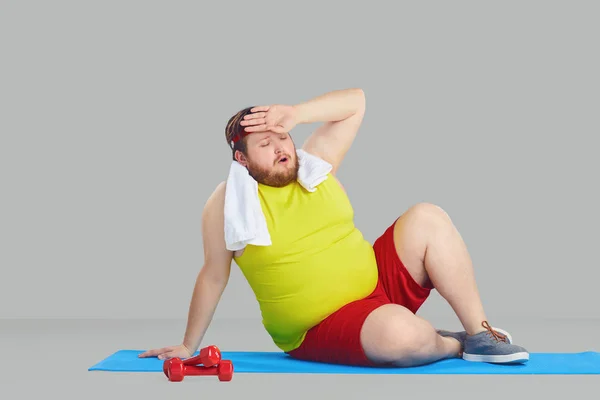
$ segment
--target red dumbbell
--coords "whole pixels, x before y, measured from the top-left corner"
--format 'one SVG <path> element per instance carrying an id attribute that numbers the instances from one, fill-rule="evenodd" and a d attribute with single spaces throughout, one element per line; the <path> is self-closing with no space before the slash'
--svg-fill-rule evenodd
<path id="1" fill-rule="evenodd" d="M 221 360 L 221 352 L 217 346 L 212 345 L 201 349 L 199 355 L 182 360 L 176 357 L 177 362 L 181 362 L 183 365 L 197 365 L 201 364 L 207 367 L 211 367 L 217 365 Z M 164 374 L 168 377 L 168 373 L 167 369 L 169 364 L 171 360 L 166 360 L 163 364 L 163 370 Z"/>
<path id="2" fill-rule="evenodd" d="M 211 367 L 218 364 L 221 360 L 221 353 L 218 347 L 214 345 L 210 345 L 200 350 L 199 355 L 189 358 L 183 360 L 183 365 L 197 365 L 201 364 L 206 367 Z"/>
<path id="3" fill-rule="evenodd" d="M 183 380 L 185 376 L 201 376 L 216 375 L 220 381 L 231 381 L 233 374 L 233 363 L 229 360 L 222 360 L 218 365 L 209 367 L 194 365 L 185 365 L 179 358 L 174 358 L 166 361 L 166 373 L 169 381 L 176 382 L 184 381 Z"/>

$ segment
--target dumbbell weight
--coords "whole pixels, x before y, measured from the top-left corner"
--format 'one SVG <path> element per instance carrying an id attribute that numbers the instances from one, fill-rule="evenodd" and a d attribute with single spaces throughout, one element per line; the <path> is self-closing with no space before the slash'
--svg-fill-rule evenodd
<path id="1" fill-rule="evenodd" d="M 233 374 L 233 363 L 229 360 L 221 360 L 218 365 L 209 367 L 196 365 L 185 365 L 180 359 L 174 358 L 166 361 L 166 374 L 169 380 L 173 382 L 182 382 L 185 376 L 209 376 L 216 375 L 220 381 L 231 381 Z"/>
<path id="2" fill-rule="evenodd" d="M 182 360 L 184 365 L 197 365 L 201 364 L 206 367 L 211 367 L 218 364 L 221 359 L 221 353 L 218 347 L 214 345 L 210 345 L 200 350 L 199 355 Z"/>
<path id="3" fill-rule="evenodd" d="M 176 359 L 180 361 L 185 365 L 197 365 L 201 364 L 207 367 L 211 367 L 218 364 L 221 359 L 221 353 L 219 348 L 215 345 L 211 345 L 201 349 L 198 355 L 193 357 L 187 358 L 182 360 L 179 358 Z M 170 360 L 166 360 L 163 364 L 163 370 L 164 374 L 168 377 L 167 368 Z"/>

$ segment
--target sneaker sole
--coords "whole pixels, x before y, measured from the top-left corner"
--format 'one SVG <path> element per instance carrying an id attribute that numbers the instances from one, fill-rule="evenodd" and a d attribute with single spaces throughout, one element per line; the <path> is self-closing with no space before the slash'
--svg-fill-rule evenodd
<path id="1" fill-rule="evenodd" d="M 514 363 L 523 363 L 529 360 L 529 353 L 525 352 L 521 352 L 519 353 L 510 354 L 504 355 L 483 355 L 463 353 L 463 359 L 467 361 L 476 362 L 499 363 L 503 364 Z"/>

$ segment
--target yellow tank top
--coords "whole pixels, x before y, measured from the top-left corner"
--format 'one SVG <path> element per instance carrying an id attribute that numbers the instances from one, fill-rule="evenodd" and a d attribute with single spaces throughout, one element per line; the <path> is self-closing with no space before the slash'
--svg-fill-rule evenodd
<path id="1" fill-rule="evenodd" d="M 330 173 L 326 180 L 320 184 L 315 192 L 307 192 L 297 181 L 281 189 L 259 184 L 258 193 L 272 241 L 270 246 L 246 246 L 241 256 L 234 258 L 254 293 L 259 304 L 263 324 L 277 347 L 286 352 L 299 347 L 309 329 L 346 304 L 368 296 L 377 285 L 378 271 L 372 246 L 354 225 L 354 212 L 346 194 L 334 177 Z"/>

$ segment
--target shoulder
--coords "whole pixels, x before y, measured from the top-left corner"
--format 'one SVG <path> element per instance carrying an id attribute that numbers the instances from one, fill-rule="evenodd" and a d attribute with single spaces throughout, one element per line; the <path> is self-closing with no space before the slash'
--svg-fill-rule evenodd
<path id="1" fill-rule="evenodd" d="M 333 185 L 340 188 L 343 192 L 347 194 L 347 192 L 345 188 L 339 178 L 332 172 L 328 172 L 326 182 L 328 182 L 327 185 Z"/>
<path id="2" fill-rule="evenodd" d="M 204 207 L 204 214 L 222 215 L 224 211 L 225 196 L 226 188 L 226 182 L 222 180 L 215 188 L 207 200 Z"/>
<path id="3" fill-rule="evenodd" d="M 226 190 L 226 181 L 222 181 L 216 186 L 212 194 L 211 193 L 211 197 L 219 198 L 220 199 L 224 199 Z"/>
<path id="4" fill-rule="evenodd" d="M 333 169 L 327 174 L 328 178 L 329 179 L 330 179 L 339 185 L 344 192 L 346 192 L 346 190 L 340 180 L 337 176 L 337 172 L 335 168 L 331 168 Z M 329 162 L 329 161 L 313 149 L 302 149 L 304 152 L 327 162 Z"/>
<path id="5" fill-rule="evenodd" d="M 346 194 L 347 192 L 345 188 L 339 179 L 336 175 L 330 173 L 329 175 L 329 179 L 333 179 L 340 187 Z"/>

